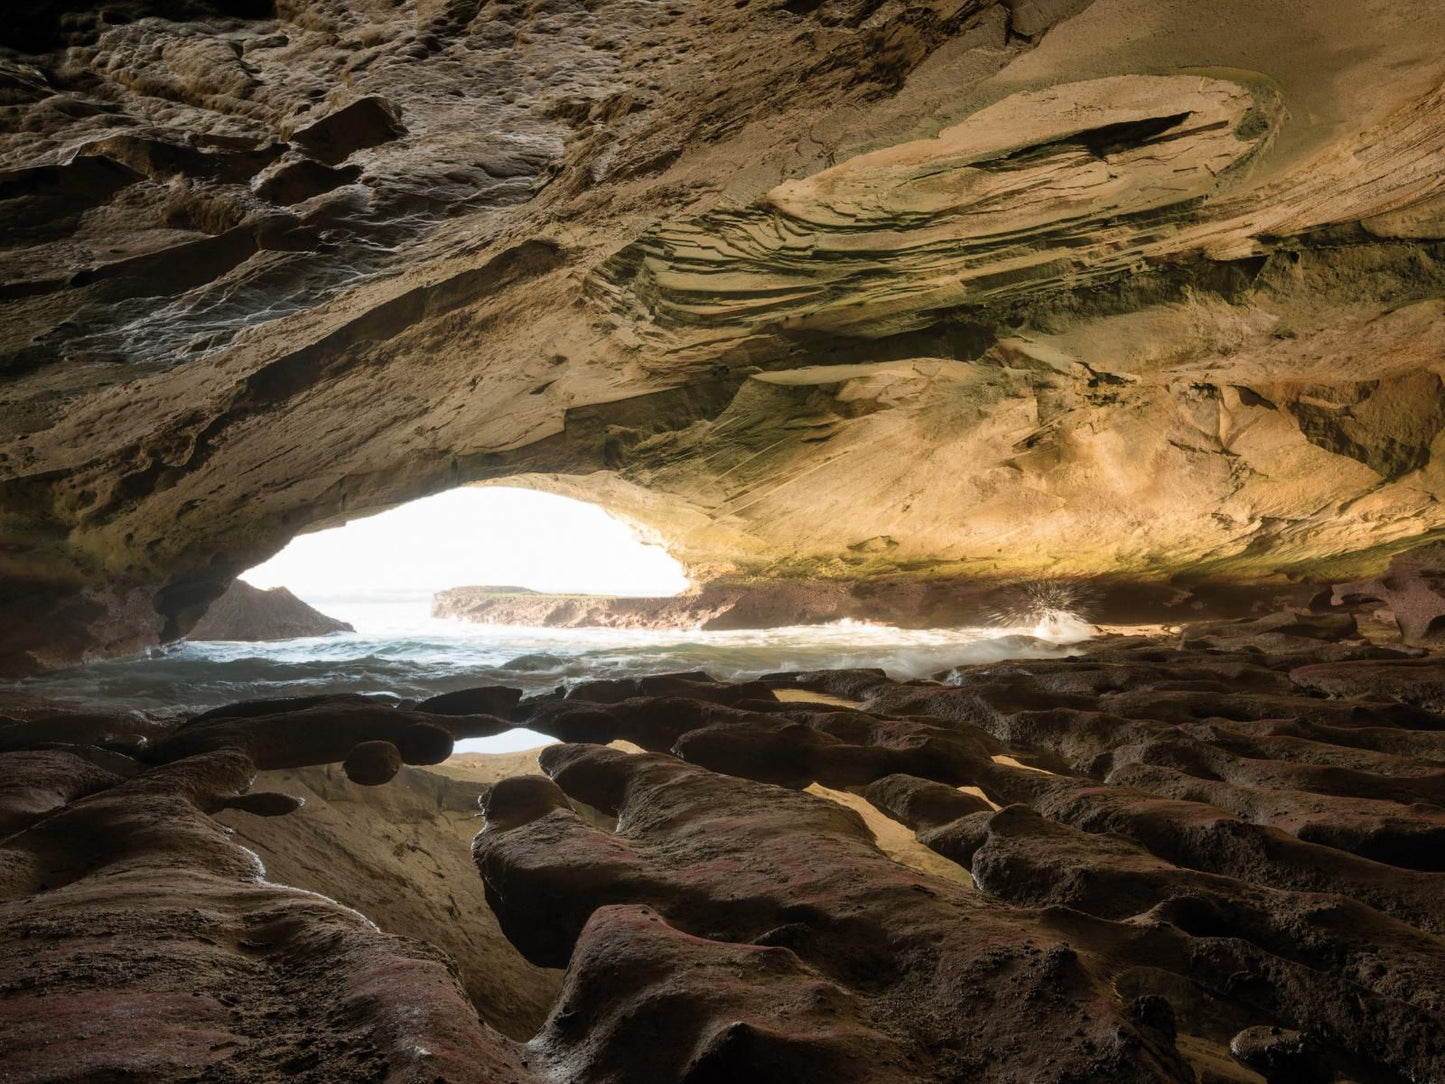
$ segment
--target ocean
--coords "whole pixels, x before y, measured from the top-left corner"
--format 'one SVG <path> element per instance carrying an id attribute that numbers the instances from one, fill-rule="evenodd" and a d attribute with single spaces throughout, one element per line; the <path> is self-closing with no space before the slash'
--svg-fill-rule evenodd
<path id="1" fill-rule="evenodd" d="M 971 663 L 1072 654 L 1095 630 L 1071 616 L 1054 613 L 1029 626 L 910 629 L 856 622 L 739 631 L 572 629 L 479 625 L 429 617 L 429 596 L 394 598 L 307 598 L 325 612 L 355 625 L 357 632 L 269 642 L 181 642 L 132 657 L 96 661 L 16 682 L 15 688 L 83 709 L 171 715 L 189 714 L 245 699 L 345 692 L 411 700 L 472 686 L 504 684 L 532 693 L 587 680 L 702 670 L 721 680 L 737 681 L 776 671 L 877 666 L 900 681 L 925 677 Z M 500 736 L 458 743 L 458 751 L 499 752 L 535 747 L 551 739 L 521 728 Z"/>

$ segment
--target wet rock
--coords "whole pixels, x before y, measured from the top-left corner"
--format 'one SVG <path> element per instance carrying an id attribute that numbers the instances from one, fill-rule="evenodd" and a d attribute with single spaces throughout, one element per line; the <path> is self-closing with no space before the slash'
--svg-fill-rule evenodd
<path id="1" fill-rule="evenodd" d="M 29 751 L 0 753 L 0 836 L 16 831 L 47 813 L 85 795 L 115 785 L 120 777 L 69 751 L 43 749 Z"/>
<path id="2" fill-rule="evenodd" d="M 845 699 L 863 701 L 872 689 L 890 684 L 885 671 L 878 668 L 861 668 L 842 670 L 797 671 L 765 675 L 760 679 L 763 683 L 781 687 L 790 687 L 806 689 Z"/>
<path id="3" fill-rule="evenodd" d="M 1307 842 L 1272 826 L 1258 823 L 1206 803 L 1175 800 L 1123 786 L 1100 786 L 1084 781 L 1061 779 L 1038 798 L 1033 807 L 1049 818 L 1094 834 L 1107 833 L 1124 837 L 1146 848 L 1152 854 L 1181 867 L 1237 877 L 1262 885 L 1306 891 L 1334 891 L 1362 901 L 1380 911 L 1434 933 L 1445 933 L 1445 909 L 1439 893 L 1445 884 L 1438 875 L 1384 865 L 1333 847 Z"/>
<path id="4" fill-rule="evenodd" d="M 248 719 L 323 706 L 344 710 L 351 707 L 372 708 L 388 706 L 389 702 L 375 696 L 345 693 L 340 694 L 329 693 L 306 696 L 263 698 L 238 702 L 207 710 L 186 720 L 183 726 L 191 726 L 222 719 Z"/>
<path id="5" fill-rule="evenodd" d="M 1445 716 L 1445 660 L 1436 657 L 1414 660 L 1368 660 L 1356 662 L 1313 663 L 1290 670 L 1290 678 L 1300 687 L 1337 697 L 1373 701 L 1392 701 L 1416 705 Z M 1445 718 L 1438 716 L 1434 719 L 1421 719 L 1421 729 L 1445 729 Z"/>
<path id="6" fill-rule="evenodd" d="M 566 699 L 609 704 L 637 697 L 679 696 L 698 701 L 727 705 L 734 705 L 746 700 L 773 700 L 772 690 L 763 681 L 732 684 L 718 682 L 704 672 L 657 675 L 639 678 L 579 682 L 568 690 Z"/>
<path id="7" fill-rule="evenodd" d="M 423 722 L 418 722 L 406 727 L 401 734 L 397 747 L 404 763 L 414 765 L 427 765 L 441 763 L 451 756 L 456 736 L 448 728 Z"/>
<path id="8" fill-rule="evenodd" d="M 501 686 L 487 686 L 454 691 L 427 698 L 417 703 L 414 710 L 440 715 L 467 715 L 480 714 L 489 715 L 502 719 L 511 719 L 513 712 L 522 696 L 522 690 Z"/>
<path id="9" fill-rule="evenodd" d="M 660 752 L 669 751 L 683 733 L 704 726 L 713 715 L 728 710 L 690 697 L 633 697 L 609 703 L 600 703 L 569 697 L 538 702 L 527 717 L 527 726 L 563 741 L 607 743 L 618 740 L 630 741 L 646 749 Z"/>
<path id="10" fill-rule="evenodd" d="M 934 828 L 974 813 L 989 811 L 993 808 L 986 799 L 942 784 L 902 774 L 894 774 L 876 780 L 863 791 L 863 796 L 878 809 L 914 829 Z"/>
<path id="11" fill-rule="evenodd" d="M 582 1079 L 603 1080 L 627 1076 L 659 1082 L 722 1082 L 743 1079 L 780 1084 L 808 1080 L 905 1084 L 918 1078 L 901 1045 L 870 1021 L 866 1001 L 808 965 L 787 947 L 728 943 L 692 936 L 669 925 L 656 911 L 642 906 L 599 907 L 580 933 L 558 1008 L 534 1042 L 544 1054 L 569 1065 Z M 598 1034 L 602 1041 L 577 1049 L 575 1035 Z"/>
<path id="12" fill-rule="evenodd" d="M 518 1048 L 480 1022 L 443 956 L 419 942 L 383 934 L 358 913 L 319 894 L 268 882 L 257 860 L 206 815 L 241 796 L 255 771 L 242 753 L 226 750 L 159 767 L 65 806 L 0 844 L 0 971 L 14 978 L 0 989 L 0 1028 L 6 1039 L 6 1073 L 18 1083 L 60 1078 L 187 1080 L 200 1074 L 251 1079 L 418 1077 L 420 1060 L 427 1078 L 484 1079 L 520 1084 L 534 1080 Z"/>
<path id="13" fill-rule="evenodd" d="M 1002 912 L 946 882 L 925 879 L 881 856 L 857 815 L 825 800 L 722 777 L 659 755 L 628 755 L 596 746 L 553 746 L 543 754 L 543 764 L 568 796 L 619 816 L 616 835 L 602 835 L 553 801 L 534 819 L 515 818 L 478 836 L 475 853 L 489 896 L 509 937 L 535 959 L 559 959 L 577 945 L 570 982 L 587 981 L 586 968 L 609 966 L 595 977 L 594 997 L 632 1001 L 636 983 L 620 984 L 610 963 L 583 945 L 601 938 L 609 921 L 633 921 L 638 911 L 606 908 L 625 899 L 656 911 L 669 925 L 699 940 L 696 959 L 725 953 L 724 945 L 767 945 L 780 954 L 770 971 L 782 984 L 816 970 L 842 991 L 833 997 L 838 1030 L 821 1030 L 804 1016 L 770 1036 L 746 1025 L 715 1056 L 725 1065 L 780 1066 L 795 1080 L 834 1080 L 843 1046 L 887 1080 L 906 1068 L 912 1079 L 938 1079 L 968 1063 L 982 1080 L 1005 1079 L 1013 1070 L 986 1045 L 1007 1025 L 991 1012 L 919 1014 L 917 998 L 1006 966 L 1025 990 L 1023 1016 L 1038 1036 L 1047 1035 L 1047 1054 L 1035 1043 L 1029 1060 L 1050 1066 L 1046 1079 L 1062 1079 L 1070 1072 L 1129 1080 L 1168 1077 L 1177 1056 L 1103 999 L 1066 1007 L 1044 989 L 1097 989 L 1088 962 L 1058 945 L 1040 927 L 1012 928 Z M 730 1024 L 738 1010 L 703 992 L 714 987 L 709 968 L 674 972 L 673 988 L 688 992 L 682 1005 L 710 1022 L 687 1024 L 711 1033 Z M 868 1031 L 882 1031 L 892 1042 L 867 1044 Z M 828 999 L 828 986 L 814 981 L 820 999 Z M 641 1057 L 678 1057 L 671 1049 Z M 740 847 L 753 855 L 739 864 Z"/>
<path id="14" fill-rule="evenodd" d="M 359 912 L 386 932 L 426 943 L 445 954 L 481 1019 L 508 1037 L 525 1043 L 544 1022 L 560 986 L 561 974 L 531 966 L 507 943 L 481 893 L 474 890 L 476 876 L 470 860 L 470 843 L 478 828 L 477 793 L 498 778 L 529 768 L 525 756 L 471 756 L 434 768 L 405 767 L 385 787 L 356 787 L 335 765 L 260 774 L 252 790 L 281 790 L 305 800 L 302 808 L 290 817 L 260 817 L 228 807 L 215 817 L 234 833 L 232 839 L 261 857 L 269 881 L 319 893 Z"/>
<path id="15" fill-rule="evenodd" d="M 260 872 L 203 814 L 263 835 L 272 854 L 312 854 L 306 810 L 284 794 L 295 774 L 252 794 L 253 762 L 315 764 L 298 793 L 340 796 L 371 825 L 481 807 L 482 831 L 472 842 L 477 894 L 520 957 L 530 1001 L 513 1012 L 467 947 L 468 984 L 516 1035 L 533 1035 L 557 981 L 545 969 L 567 968 L 560 995 L 526 1049 L 450 1016 L 437 1024 L 488 1079 L 708 1080 L 1119 1081 L 1382 1079 L 1433 1079 L 1445 1071 L 1443 1014 L 1445 757 L 1440 716 L 1406 702 L 1304 696 L 1311 674 L 1401 664 L 1401 660 L 1323 661 L 1338 645 L 1301 635 L 1287 653 L 1261 652 L 1251 640 L 1201 650 L 1157 641 L 1113 644 L 1076 658 L 1014 660 L 962 668 L 958 686 L 895 682 L 875 673 L 805 674 L 806 685 L 865 692 L 860 708 L 757 699 L 757 688 L 686 674 L 595 688 L 595 699 L 546 694 L 516 708 L 563 741 L 504 777 L 473 786 L 403 768 L 399 761 L 446 754 L 454 734 L 512 725 L 491 715 L 446 715 L 353 697 L 298 698 L 229 706 L 181 725 L 131 723 L 169 733 L 142 762 L 85 742 L 124 735 L 117 719 L 52 716 L 73 744 L 40 741 L 33 720 L 0 726 L 28 745 L 17 764 L 19 831 L 0 847 L 0 881 L 13 907 L 33 898 L 64 909 L 76 884 L 90 884 L 84 933 L 57 935 L 64 952 L 84 959 L 101 909 L 159 854 L 207 855 L 205 879 L 165 866 L 166 892 L 222 917 Z M 197 955 L 204 982 L 212 950 L 340 978 L 289 1015 L 311 1035 L 334 1035 L 358 959 L 393 967 L 382 943 L 337 956 L 353 935 L 325 925 L 325 968 L 266 921 Z M 392 984 L 346 1035 L 357 1049 L 391 1050 L 384 1035 L 419 1035 L 418 1005 L 444 1010 L 452 987 Z M 407 884 L 408 902 L 383 909 L 431 929 L 460 914 L 454 873 Z M 357 866 L 386 881 L 392 847 L 437 848 L 444 838 L 397 824 L 397 840 Z M 235 1055 L 253 1069 L 292 1033 L 262 1018 Z M 72 980 L 107 1004 L 118 986 L 85 965 Z M 150 1036 L 113 1054 L 117 1066 L 155 1056 Z M 469 918 L 463 931 L 431 935 L 455 948 L 482 928 Z M 368 875 L 355 900 L 392 900 Z M 387 788 L 347 787 L 341 775 L 378 781 L 397 772 Z M 918 863 L 920 846 L 956 866 Z"/>
<path id="16" fill-rule="evenodd" d="M 562 668 L 570 661 L 562 656 L 546 653 L 532 653 L 515 657 L 502 664 L 501 669 L 523 672 L 535 672 Z"/>
<path id="17" fill-rule="evenodd" d="M 1286 611 L 1263 618 L 1187 625 L 1180 633 L 1180 645 L 1187 649 L 1227 648 L 1234 651 L 1252 649 L 1273 654 L 1280 654 L 1305 646 L 1298 642 L 1335 642 L 1356 636 L 1357 627 L 1354 617 L 1348 614 L 1307 614 Z"/>
<path id="18" fill-rule="evenodd" d="M 83 748 L 96 748 L 126 756 L 139 756 L 154 742 L 165 737 L 172 729 L 171 725 L 152 721 L 135 715 L 112 715 L 65 711 L 43 710 L 26 719 L 5 720 L 0 716 L 0 751 L 17 751 L 57 743 L 71 744 Z"/>
<path id="19" fill-rule="evenodd" d="M 453 742 L 461 738 L 491 736 L 512 728 L 510 722 L 485 715 L 438 715 L 347 700 L 340 703 L 328 698 L 301 708 L 269 706 L 264 714 L 212 716 L 191 721 L 161 742 L 148 755 L 154 762 L 170 762 L 213 749 L 243 749 L 261 771 L 343 762 L 355 746 L 367 742 L 386 742 L 396 747 L 407 763 L 434 764 L 450 755 Z"/>
<path id="20" fill-rule="evenodd" d="M 1346 897 L 1328 893 L 1299 893 L 1257 887 L 1242 880 L 1177 868 L 1131 843 L 1108 835 L 1084 833 L 1053 821 L 1019 804 L 992 815 L 985 843 L 974 854 L 970 869 L 979 886 L 989 893 L 1025 906 L 1063 905 L 1108 918 L 1127 918 L 1160 907 L 1172 908 L 1171 922 L 1197 936 L 1240 937 L 1271 957 L 1309 966 L 1331 965 L 1356 984 L 1437 1014 L 1445 1004 L 1437 994 L 1444 942 Z"/>

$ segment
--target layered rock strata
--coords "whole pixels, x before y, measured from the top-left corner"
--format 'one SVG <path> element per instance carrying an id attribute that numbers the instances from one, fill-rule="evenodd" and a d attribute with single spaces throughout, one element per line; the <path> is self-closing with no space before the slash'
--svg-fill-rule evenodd
<path id="1" fill-rule="evenodd" d="M 5 585 L 0 661 L 11 673 L 136 649 L 183 635 L 235 577 L 297 535 L 459 484 L 506 478 L 595 500 L 651 528 L 696 575 L 865 581 L 883 575 L 1005 584 L 1055 574 L 1167 584 L 1336 582 L 1376 576 L 1396 551 L 1442 530 L 1442 93 L 1445 14 L 1430 0 L 1354 5 L 1130 0 L 875 2 L 518 4 L 117 2 L 98 9 L 43 4 L 0 31 L 1 364 L 0 569 Z"/>
<path id="2" fill-rule="evenodd" d="M 1440 906 L 1445 813 L 1444 679 L 1438 658 L 1361 640 L 1347 618 L 1294 616 L 1189 629 L 1180 641 L 1108 638 L 1083 657 L 964 666 L 940 681 L 894 682 L 876 670 L 791 673 L 729 686 L 700 673 L 592 683 L 518 702 L 515 690 L 474 689 L 413 708 L 339 698 L 237 704 L 178 726 L 99 716 L 39 716 L 0 725 L 6 763 L 4 873 L 0 1044 L 15 1081 L 131 1074 L 159 1080 L 667 1081 L 1166 1081 L 1431 1080 L 1445 1072 L 1445 913 Z M 388 933 L 326 898 L 274 883 L 212 818 L 218 814 L 298 873 L 318 831 L 328 833 L 327 858 L 380 874 L 406 868 L 350 837 L 326 808 L 347 803 L 413 824 L 420 846 L 464 849 L 455 827 L 424 827 L 472 792 L 485 817 L 472 848 L 479 881 L 448 856 L 401 902 L 315 862 L 309 876 L 383 917 Z M 444 758 L 454 735 L 494 733 L 520 721 L 562 740 L 540 752 L 541 774 L 512 774 L 488 786 L 451 775 L 403 775 L 378 792 L 323 769 L 380 742 L 413 762 Z M 547 1017 L 513 1012 L 469 956 L 465 989 L 434 944 L 443 894 L 469 929 L 481 929 L 466 896 L 485 900 L 502 932 L 534 969 L 566 968 Z M 898 821 L 949 865 L 908 864 L 881 849 L 860 809 Z M 492 948 L 527 997 L 552 997 L 549 977 Z M 248 788 L 261 762 L 276 768 L 266 783 L 307 790 L 316 807 Z M 140 1011 L 165 1025 L 134 1029 Z"/>

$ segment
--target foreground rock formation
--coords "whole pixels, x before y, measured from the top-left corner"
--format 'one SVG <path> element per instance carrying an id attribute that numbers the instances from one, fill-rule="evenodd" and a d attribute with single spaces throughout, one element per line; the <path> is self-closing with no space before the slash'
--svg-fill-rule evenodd
<path id="1" fill-rule="evenodd" d="M 1445 744 L 1445 667 L 1437 657 L 1359 639 L 1349 616 L 1290 615 L 1193 627 L 1176 641 L 1105 638 L 1083 657 L 962 667 L 941 681 L 893 682 L 875 670 L 793 673 L 727 686 L 698 673 L 590 683 L 519 702 L 515 690 L 476 689 L 396 708 L 355 697 L 250 702 L 175 725 L 101 716 L 35 715 L 0 725 L 3 900 L 0 904 L 0 1042 L 9 1079 L 510 1081 L 1031 1081 L 1425 1081 L 1445 1076 Z M 376 745 L 414 765 L 443 761 L 454 737 L 500 732 L 520 721 L 560 740 L 540 753 L 541 770 L 468 785 L 465 767 L 403 768 L 380 790 L 343 781 L 369 777 Z M 484 814 L 469 871 L 455 820 L 470 791 Z M 907 826 L 934 861 L 874 841 L 883 817 Z M 515 951 L 465 941 L 496 936 L 475 909 L 482 898 Z M 271 859 L 267 872 L 219 827 L 217 815 Z M 274 881 L 279 869 L 364 911 Z M 260 766 L 267 786 L 306 791 L 309 804 L 251 787 Z M 469 952 L 457 973 L 439 948 Z M 138 1012 L 163 1023 L 137 1030 Z"/>
<path id="2" fill-rule="evenodd" d="M 1445 13 L 1433 0 L 1262 5 L 1235 0 L 952 0 L 568 5 L 120 0 L 104 6 L 34 4 L 0 27 L 0 365 L 0 574 L 4 583 L 0 661 L 18 673 L 183 636 L 235 576 L 303 532 L 461 483 L 506 478 L 595 500 L 650 527 L 700 580 L 728 576 L 867 582 L 882 575 L 1005 584 L 1046 574 L 1172 587 L 1339 582 L 1376 576 L 1395 550 L 1442 530 L 1442 393 Z"/>

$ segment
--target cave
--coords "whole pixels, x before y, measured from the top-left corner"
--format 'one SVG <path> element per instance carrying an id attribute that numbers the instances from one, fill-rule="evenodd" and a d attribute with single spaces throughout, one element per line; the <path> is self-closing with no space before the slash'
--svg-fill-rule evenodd
<path id="1" fill-rule="evenodd" d="M 0 34 L 0 1073 L 14 1082 L 656 1084 L 705 1082 L 1383 1084 L 1445 1080 L 1445 58 L 1445 9 L 1434 0 L 1247 4 L 1242 0 L 538 0 L 48 0 L 12 14 Z M 472 499 L 500 501 L 479 518 L 420 520 L 398 544 L 474 539 L 478 571 L 393 548 L 352 564 L 320 541 Z M 662 578 L 568 579 L 613 529 L 650 546 Z M 418 559 L 437 576 L 396 582 L 417 623 L 380 629 L 345 608 Z M 588 504 L 591 521 L 536 520 L 507 494 Z M 536 566 L 508 565 L 488 547 L 511 536 Z"/>

